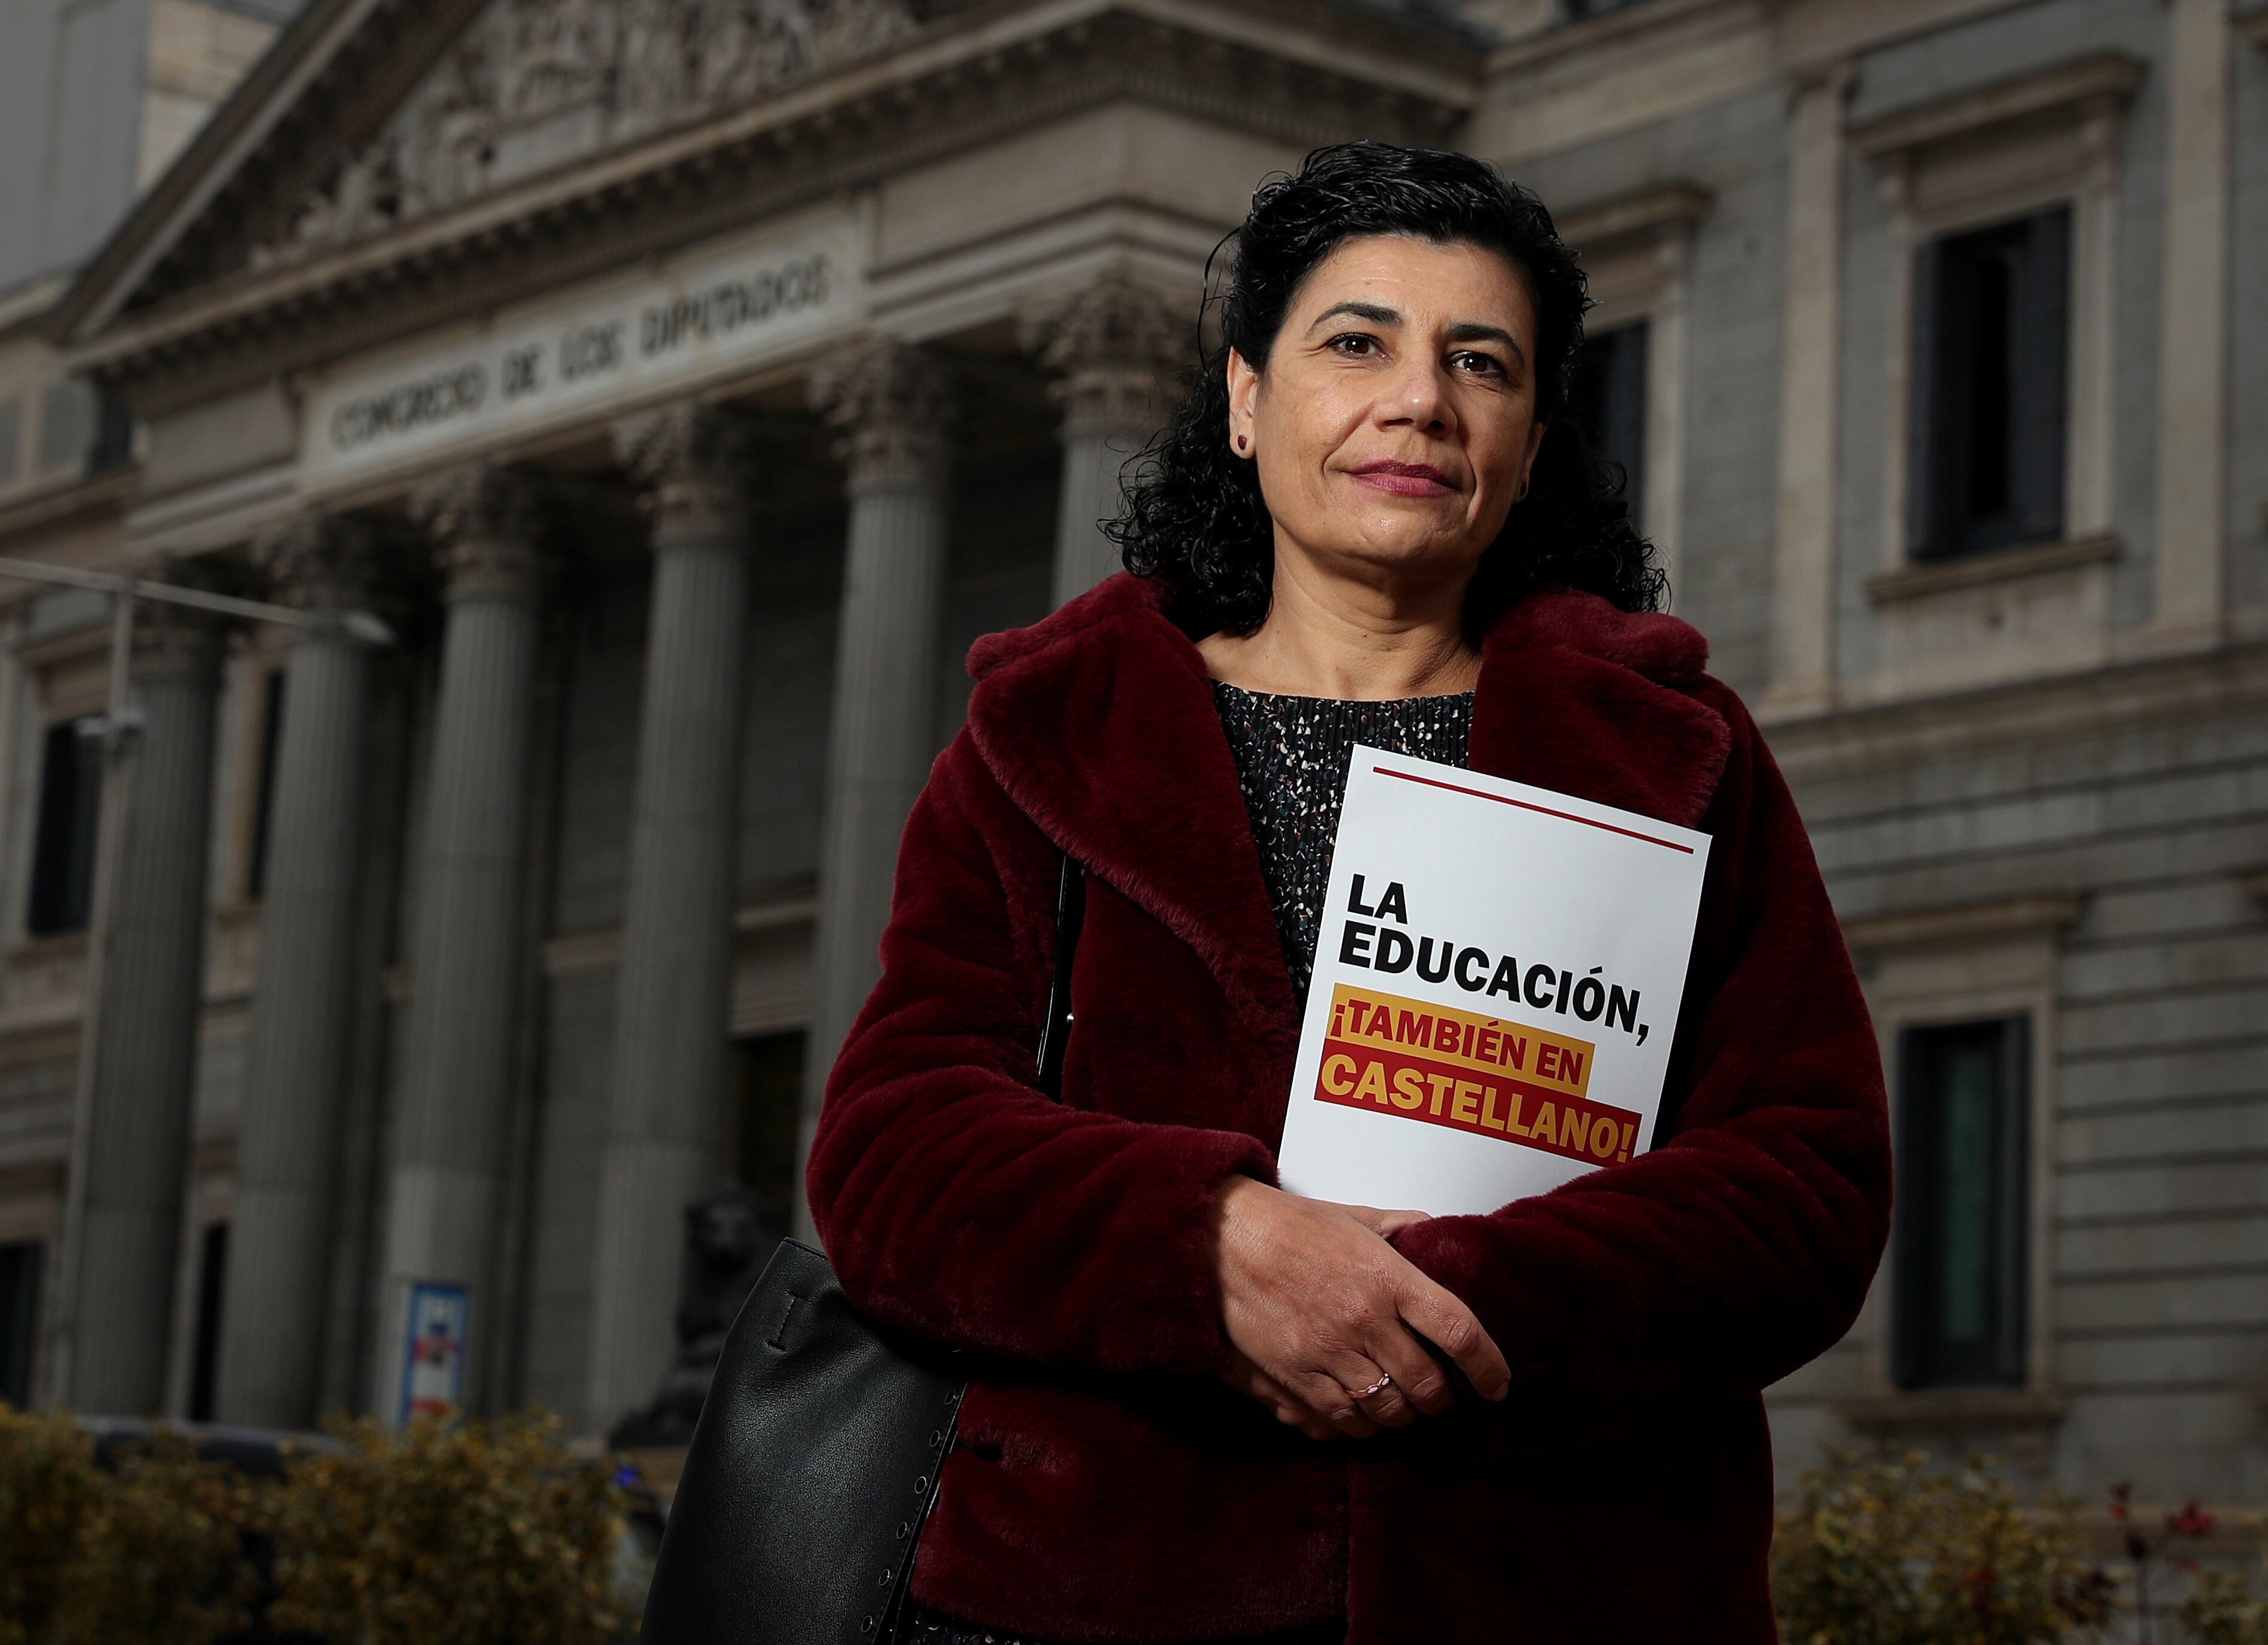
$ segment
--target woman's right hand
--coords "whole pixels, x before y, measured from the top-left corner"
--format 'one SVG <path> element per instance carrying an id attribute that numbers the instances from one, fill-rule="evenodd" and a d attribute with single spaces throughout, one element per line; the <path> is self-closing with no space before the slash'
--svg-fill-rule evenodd
<path id="1" fill-rule="evenodd" d="M 1225 1381 L 1273 1408 L 1278 1419 L 1314 1437 L 1366 1436 L 1451 1407 L 1454 1388 L 1418 1338 L 1437 1345 L 1486 1398 L 1502 1398 L 1509 1388 L 1509 1369 L 1496 1344 L 1465 1304 L 1398 1254 L 1384 1237 L 1418 1213 L 1373 1212 L 1295 1197 L 1248 1177 L 1228 1178 L 1215 1202 L 1212 1262 L 1231 1352 L 1221 1370 Z M 1377 1382 L 1381 1371 L 1393 1378 L 1385 1389 L 1358 1402 L 1352 1395 Z"/>

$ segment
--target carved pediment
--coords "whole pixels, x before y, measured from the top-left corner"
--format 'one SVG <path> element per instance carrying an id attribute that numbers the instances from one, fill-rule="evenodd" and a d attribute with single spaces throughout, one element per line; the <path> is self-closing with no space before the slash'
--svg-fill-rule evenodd
<path id="1" fill-rule="evenodd" d="M 254 266 L 271 266 L 374 233 L 570 160 L 756 100 L 778 87 L 887 47 L 918 26 L 917 0 L 493 0 L 383 128 L 305 199 L 281 240 L 253 253 Z"/>

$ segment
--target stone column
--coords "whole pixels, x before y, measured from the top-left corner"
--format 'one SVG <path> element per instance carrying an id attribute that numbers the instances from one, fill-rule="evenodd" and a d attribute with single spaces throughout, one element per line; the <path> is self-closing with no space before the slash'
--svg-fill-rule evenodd
<path id="1" fill-rule="evenodd" d="M 2226 550 L 2231 526 L 2228 483 L 2228 387 L 2231 176 L 2232 28 L 2227 0 L 2172 0 L 2169 6 L 2167 188 L 2156 488 L 2154 607 L 2150 638 L 2171 649 L 2215 643 L 2226 630 Z"/>
<path id="2" fill-rule="evenodd" d="M 1143 449 L 1167 415 L 1168 375 L 1176 358 L 1194 350 L 1195 325 L 1186 307 L 1120 276 L 1038 306 L 1022 321 L 1023 343 L 1055 376 L 1050 391 L 1062 409 L 1063 462 L 1051 602 L 1058 607 L 1122 568 L 1120 550 L 1101 533 L 1100 522 L 1117 517 L 1121 498 L 1121 472 L 1127 461 Z"/>
<path id="3" fill-rule="evenodd" d="M 497 1339 L 496 1257 L 522 971 L 520 907 L 527 817 L 527 771 L 539 635 L 539 586 L 534 501 L 526 479 L 492 467 L 457 474 L 418 498 L 418 515 L 446 551 L 448 578 L 439 690 L 415 889 L 412 979 L 396 1111 L 380 1305 L 378 1415 L 390 1423 L 399 1416 L 407 1304 L 411 1285 L 426 1280 L 466 1287 L 469 1299 L 466 1407 L 486 1410 L 496 1394 L 488 1381 Z"/>
<path id="4" fill-rule="evenodd" d="M 589 1423 L 601 1430 L 649 1397 L 671 1355 L 685 1204 L 713 1179 L 729 1070 L 729 1031 L 749 536 L 741 483 L 752 454 L 745 424 L 718 409 L 683 403 L 616 429 L 618 448 L 644 490 L 652 523 L 654 562 L 616 1006 L 611 1117 L 602 1163 L 586 1409 Z"/>
<path id="5" fill-rule="evenodd" d="M 1788 134 L 1789 181 L 1787 269 L 1779 405 L 1778 499 L 1772 600 L 1771 685 L 1762 706 L 1768 716 L 1822 712 L 1831 706 L 1840 330 L 1840 265 L 1845 104 L 1852 77 L 1849 63 L 1837 63 L 1800 81 L 1793 90 Z"/>
<path id="6" fill-rule="evenodd" d="M 153 604 L 139 614 L 133 675 L 143 720 L 128 781 L 93 1064 L 70 1403 L 85 1413 L 154 1414 L 162 1402 L 181 1212 L 192 1128 L 202 969 L 215 712 L 222 630 L 202 615 Z"/>
<path id="7" fill-rule="evenodd" d="M 374 542 L 372 522 L 334 515 L 301 522 L 268 546 L 268 559 L 283 589 L 319 619 L 294 631 L 288 657 L 243 1103 L 239 1118 L 217 1395 L 222 1421 L 291 1429 L 310 1426 L 317 1415 L 341 1126 L 350 1082 L 347 1062 L 352 1017 L 360 843 L 372 664 L 369 645 L 348 633 L 338 616 L 362 603 Z"/>
<path id="8" fill-rule="evenodd" d="M 898 843 L 908 814 L 936 751 L 939 609 L 946 548 L 948 473 L 944 387 L 932 363 L 915 349 L 883 340 L 822 369 L 812 380 L 813 399 L 839 435 L 850 506 L 820 858 L 818 914 L 799 1161 L 806 1155 L 826 1078 L 844 1034 L 880 974 L 877 943 L 887 921 Z M 810 1233 L 798 1170 L 798 1228 Z"/>

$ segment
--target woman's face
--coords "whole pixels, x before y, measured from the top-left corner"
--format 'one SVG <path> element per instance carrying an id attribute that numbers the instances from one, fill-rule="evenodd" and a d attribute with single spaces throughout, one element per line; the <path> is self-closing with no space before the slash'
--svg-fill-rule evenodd
<path id="1" fill-rule="evenodd" d="M 1536 318 L 1523 277 L 1505 256 L 1469 244 L 1438 245 L 1397 235 L 1347 240 L 1316 266 L 1296 292 L 1263 373 L 1232 351 L 1228 365 L 1231 447 L 1256 462 L 1263 494 L 1275 522 L 1278 551 L 1307 556 L 1321 570 L 1381 586 L 1463 582 L 1523 491 L 1544 427 L 1536 419 Z"/>

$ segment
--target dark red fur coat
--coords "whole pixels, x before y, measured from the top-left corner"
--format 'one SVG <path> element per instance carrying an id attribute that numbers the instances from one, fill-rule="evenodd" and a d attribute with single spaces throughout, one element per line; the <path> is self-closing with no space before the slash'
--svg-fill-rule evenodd
<path id="1" fill-rule="evenodd" d="M 924 1602 L 977 1621 L 1062 1641 L 1184 1642 L 1260 1634 L 1345 1614 L 1352 1645 L 1768 1641 L 1771 1471 L 1761 1390 L 1834 1343 L 1855 1317 L 1885 1241 L 1891 1184 L 1880 1061 L 1866 1011 L 1795 808 L 1742 703 L 1705 672 L 1705 644 L 1689 625 L 1573 594 L 1529 596 L 1488 632 L 1469 745 L 1473 768 L 1706 830 L 1716 842 L 1671 1069 L 1665 1144 L 1491 1215 L 1440 1218 L 1401 1235 L 1399 1250 L 1474 1307 L 1512 1363 L 1512 1395 L 1367 1441 L 1308 1442 L 1214 1379 L 1225 1346 L 1207 1254 L 1210 1206 L 1229 1173 L 1271 1180 L 1296 1044 L 1294 999 L 1204 662 L 1161 611 L 1157 586 L 1121 574 L 1035 625 L 979 642 L 967 727 L 939 759 L 905 830 L 879 983 L 835 1065 L 808 1170 L 809 1201 L 846 1293 L 879 1319 L 983 1355 L 913 1577 Z M 1035 1051 L 1049 982 L 1059 851 L 1086 865 L 1090 886 L 1061 1107 L 1034 1088 Z"/>

